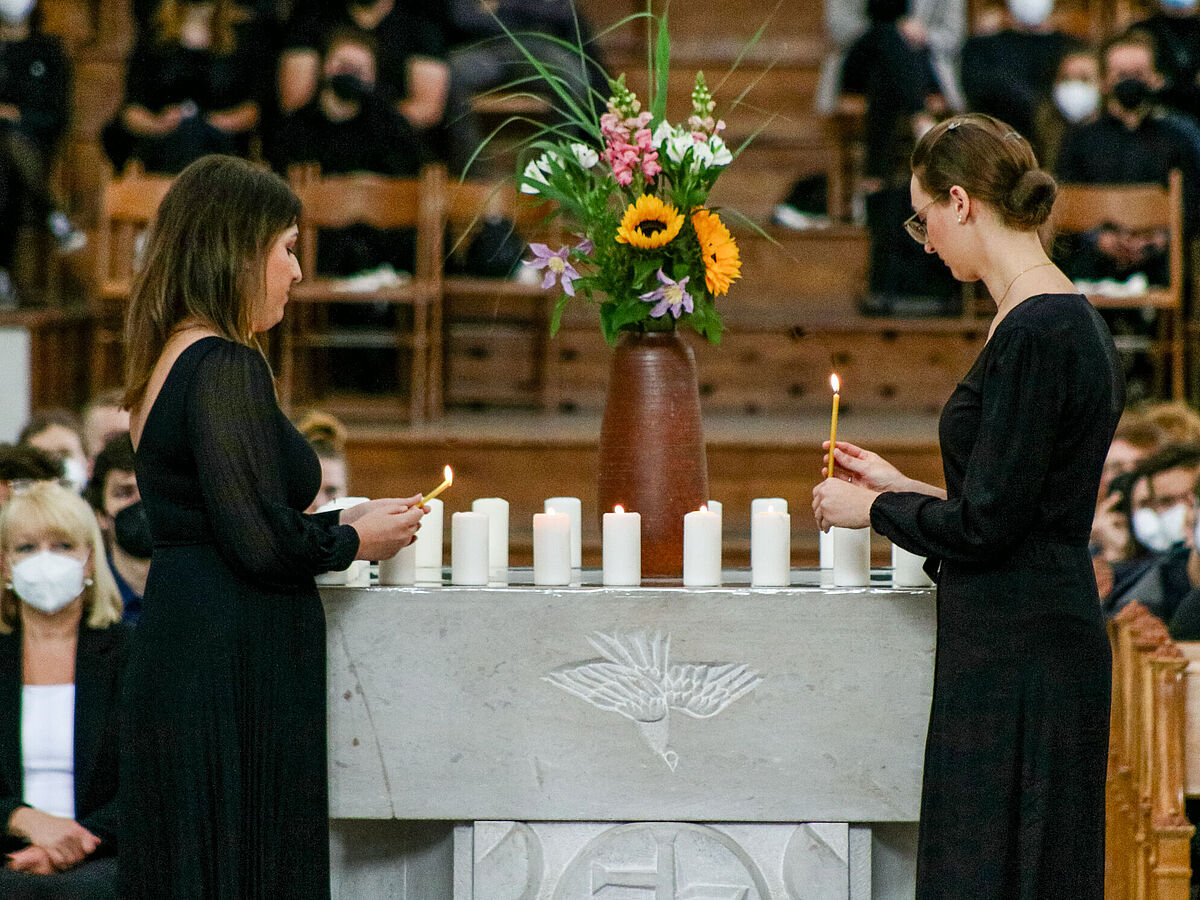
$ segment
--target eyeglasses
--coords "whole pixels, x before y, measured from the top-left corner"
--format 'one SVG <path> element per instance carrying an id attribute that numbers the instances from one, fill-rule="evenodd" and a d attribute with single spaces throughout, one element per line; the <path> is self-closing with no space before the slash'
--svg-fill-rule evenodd
<path id="1" fill-rule="evenodd" d="M 923 244 L 927 243 L 928 239 L 927 223 L 919 218 L 924 213 L 939 200 L 935 198 L 903 222 L 904 228 L 909 236 L 918 243 Z"/>

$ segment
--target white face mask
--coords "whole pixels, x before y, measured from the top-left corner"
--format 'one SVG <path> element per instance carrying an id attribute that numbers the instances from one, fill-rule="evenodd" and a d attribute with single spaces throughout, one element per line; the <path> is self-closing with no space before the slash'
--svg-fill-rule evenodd
<path id="1" fill-rule="evenodd" d="M 1012 16 L 1019 22 L 1028 27 L 1034 27 L 1039 26 L 1045 22 L 1053 8 L 1053 0 L 1008 0 L 1007 6 Z"/>
<path id="2" fill-rule="evenodd" d="M 64 476 L 76 493 L 82 493 L 87 483 L 87 476 L 86 463 L 74 457 L 67 457 L 63 460 L 64 470 Z M 1 4 L 5 0 L 0 0 Z"/>
<path id="3" fill-rule="evenodd" d="M 1179 503 L 1160 513 L 1148 508 L 1136 509 L 1132 516 L 1132 527 L 1135 538 L 1148 549 L 1157 552 L 1164 552 L 1180 541 L 1184 540 L 1187 511 L 1187 505 Z"/>
<path id="4" fill-rule="evenodd" d="M 1094 114 L 1098 110 L 1100 102 L 1100 92 L 1097 85 L 1085 81 L 1075 80 L 1065 80 L 1054 85 L 1053 90 L 1053 98 L 1057 107 L 1067 120 L 1073 124 L 1080 122 Z"/>
<path id="5" fill-rule="evenodd" d="M 84 591 L 84 563 L 73 556 L 49 551 L 42 551 L 24 559 L 11 567 L 12 588 L 23 602 L 47 614 L 53 614 L 64 608 Z"/>
<path id="6" fill-rule="evenodd" d="M 16 23 L 25 20 L 33 8 L 35 0 L 0 0 L 0 19 L 8 23 Z"/>

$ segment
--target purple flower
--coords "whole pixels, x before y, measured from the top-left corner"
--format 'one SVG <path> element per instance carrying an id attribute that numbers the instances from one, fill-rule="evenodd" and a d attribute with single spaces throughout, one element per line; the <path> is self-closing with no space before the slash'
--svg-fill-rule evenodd
<path id="1" fill-rule="evenodd" d="M 659 268 L 657 275 L 661 285 L 654 290 L 641 295 L 640 299 L 647 302 L 658 302 L 650 312 L 651 317 L 656 318 L 662 317 L 669 309 L 674 318 L 679 318 L 683 311 L 691 313 L 694 307 L 692 297 L 685 289 L 690 276 L 685 276 L 677 282 L 670 278 Z"/>
<path id="2" fill-rule="evenodd" d="M 575 235 L 580 238 L 580 242 L 576 245 L 575 250 L 584 255 L 590 255 L 594 250 L 594 243 L 584 235 L 580 234 Z"/>
<path id="3" fill-rule="evenodd" d="M 569 248 L 563 247 L 556 251 L 551 251 L 545 243 L 531 243 L 530 248 L 534 255 L 534 259 L 524 261 L 524 265 L 537 269 L 547 270 L 541 286 L 544 289 L 551 287 L 556 280 L 560 280 L 563 292 L 569 296 L 575 296 L 573 281 L 581 276 L 568 261 Z"/>

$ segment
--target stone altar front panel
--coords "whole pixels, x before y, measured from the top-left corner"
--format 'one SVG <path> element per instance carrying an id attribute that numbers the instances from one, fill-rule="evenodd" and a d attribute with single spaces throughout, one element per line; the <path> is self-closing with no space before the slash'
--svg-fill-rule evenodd
<path id="1" fill-rule="evenodd" d="M 922 754 L 930 698 L 934 642 L 934 603 L 932 590 L 731 587 L 707 590 L 418 586 L 414 588 L 326 588 L 323 593 L 329 623 L 329 711 L 331 817 L 353 819 L 430 819 L 468 821 L 912 822 L 917 819 Z"/>

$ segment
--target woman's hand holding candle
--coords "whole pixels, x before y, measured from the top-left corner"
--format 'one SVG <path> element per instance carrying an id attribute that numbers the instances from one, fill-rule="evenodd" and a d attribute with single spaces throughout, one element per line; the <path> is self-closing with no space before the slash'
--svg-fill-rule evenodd
<path id="1" fill-rule="evenodd" d="M 878 491 L 889 491 L 906 490 L 908 479 L 893 465 L 875 453 L 844 441 L 837 441 L 834 455 L 834 475 L 837 479 L 842 480 Z M 824 442 L 822 446 L 826 453 L 823 459 L 823 474 L 827 472 L 829 457 L 829 442 Z"/>
<path id="2" fill-rule="evenodd" d="M 420 506 L 421 497 L 417 495 L 406 499 L 385 499 L 370 501 L 342 511 L 339 522 L 355 529 L 359 538 L 359 547 L 356 559 L 377 560 L 393 557 L 398 551 L 412 542 L 420 526 L 421 519 L 427 510 L 424 506 Z"/>
<path id="3" fill-rule="evenodd" d="M 881 492 L 834 478 L 828 478 L 819 482 L 813 489 L 813 511 L 819 528 L 824 532 L 833 526 L 849 528 L 864 528 L 870 526 L 870 509 L 874 500 Z"/>

